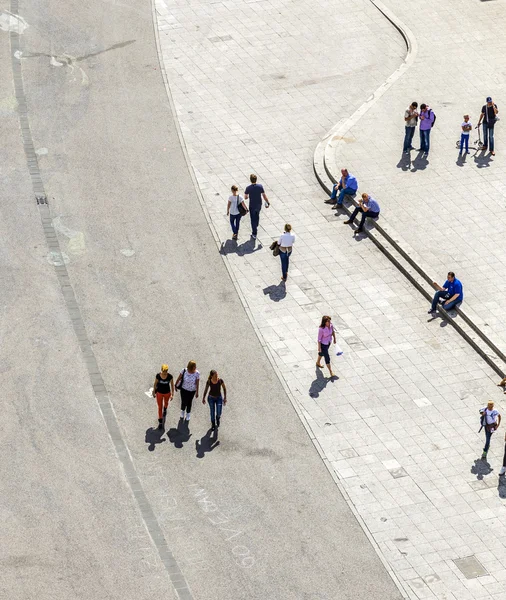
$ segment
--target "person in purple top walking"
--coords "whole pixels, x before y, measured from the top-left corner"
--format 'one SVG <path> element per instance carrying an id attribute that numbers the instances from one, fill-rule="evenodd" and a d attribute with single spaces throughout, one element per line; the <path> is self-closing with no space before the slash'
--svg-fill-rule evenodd
<path id="1" fill-rule="evenodd" d="M 316 364 L 317 368 L 324 368 L 321 364 L 321 358 L 324 357 L 326 365 L 331 377 L 335 376 L 332 371 L 329 350 L 332 341 L 336 344 L 335 330 L 331 322 L 331 316 L 324 315 L 321 322 L 318 333 L 318 358 Z"/>
<path id="2" fill-rule="evenodd" d="M 430 146 L 430 133 L 433 126 L 436 118 L 434 113 L 430 107 L 426 104 L 422 103 L 420 107 L 420 112 L 419 116 L 420 122 L 420 147 L 419 151 L 427 155 L 428 157 Z"/>

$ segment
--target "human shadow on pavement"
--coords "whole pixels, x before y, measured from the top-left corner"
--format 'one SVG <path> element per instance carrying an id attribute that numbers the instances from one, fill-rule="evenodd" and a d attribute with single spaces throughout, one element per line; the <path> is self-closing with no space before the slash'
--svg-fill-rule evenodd
<path id="1" fill-rule="evenodd" d="M 232 254 L 236 254 L 239 256 L 243 256 L 247 254 L 251 254 L 260 250 L 264 248 L 261 243 L 255 248 L 255 239 L 251 239 L 239 245 L 235 240 L 226 240 L 226 242 L 222 243 L 220 250 L 220 254 L 225 255 Z"/>
<path id="2" fill-rule="evenodd" d="M 456 163 L 457 166 L 461 167 L 465 166 L 467 154 L 465 153 L 459 153 L 458 156 Z"/>
<path id="3" fill-rule="evenodd" d="M 167 432 L 167 436 L 170 442 L 177 448 L 183 448 L 184 443 L 188 442 L 192 434 L 190 433 L 189 428 L 189 421 L 186 421 L 180 417 L 177 428 L 172 428 Z"/>
<path id="4" fill-rule="evenodd" d="M 414 160 L 413 159 L 411 172 L 415 172 L 420 170 L 424 170 L 428 166 L 429 162 L 427 157 L 422 154 L 424 153 L 419 152 L 416 158 Z"/>
<path id="5" fill-rule="evenodd" d="M 504 476 L 499 476 L 498 479 L 499 479 L 498 484 L 498 494 L 500 498 L 505 499 L 506 499 L 506 477 Z"/>
<path id="6" fill-rule="evenodd" d="M 490 164 L 493 157 L 490 154 L 486 154 L 486 151 L 482 150 L 480 154 L 475 154 L 473 158 L 478 168 L 486 168 L 490 167 Z"/>
<path id="7" fill-rule="evenodd" d="M 218 439 L 218 428 L 213 432 L 210 428 L 205 435 L 199 440 L 196 440 L 195 445 L 196 450 L 197 454 L 197 458 L 204 458 L 206 453 L 208 453 L 215 449 L 220 443 Z"/>
<path id="8" fill-rule="evenodd" d="M 161 438 L 165 433 L 164 428 L 155 428 L 151 427 L 146 430 L 145 437 L 145 443 L 149 444 L 148 449 L 150 452 L 154 451 L 157 444 L 161 444 L 167 440 Z"/>
<path id="9" fill-rule="evenodd" d="M 490 464 L 485 460 L 480 459 L 476 459 L 473 466 L 471 468 L 471 473 L 477 475 L 477 480 L 483 480 L 484 476 L 489 475 L 493 470 Z"/>
<path id="10" fill-rule="evenodd" d="M 263 290 L 264 295 L 269 295 L 270 300 L 275 301 L 273 302 L 278 302 L 282 300 L 286 297 L 286 285 L 284 281 L 282 281 L 277 285 L 272 285 L 265 288 Z"/>
<path id="11" fill-rule="evenodd" d="M 399 161 L 396 166 L 396 167 L 401 169 L 406 172 L 410 170 L 411 164 L 411 158 L 410 153 L 403 153 Z"/>
<path id="12" fill-rule="evenodd" d="M 313 398 L 317 398 L 321 392 L 325 389 L 328 383 L 336 381 L 340 378 L 335 375 L 332 377 L 325 377 L 321 369 L 316 366 L 315 372 L 316 378 L 311 384 L 309 391 L 309 396 Z"/>

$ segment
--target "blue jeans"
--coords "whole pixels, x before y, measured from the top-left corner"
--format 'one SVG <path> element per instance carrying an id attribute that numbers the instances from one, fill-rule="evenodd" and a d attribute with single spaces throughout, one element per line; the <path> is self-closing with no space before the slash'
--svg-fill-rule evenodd
<path id="1" fill-rule="evenodd" d="M 439 291 L 435 293 L 432 303 L 431 310 L 435 312 L 440 298 L 445 298 L 448 294 L 448 292 L 444 290 L 445 291 Z M 457 299 L 451 302 L 447 305 L 443 305 L 443 308 L 447 311 L 452 309 L 461 301 L 458 297 Z"/>
<path id="2" fill-rule="evenodd" d="M 462 133 L 461 135 L 460 148 L 460 153 L 462 153 L 465 145 L 465 148 L 466 152 L 469 152 L 469 139 L 470 135 L 468 134 L 466 135 Z"/>
<path id="3" fill-rule="evenodd" d="M 223 404 L 223 399 L 221 396 L 217 397 L 208 396 L 208 405 L 209 403 L 211 422 L 214 424 L 216 415 L 219 419 L 221 417 Z"/>
<path id="4" fill-rule="evenodd" d="M 488 147 L 491 152 L 495 151 L 494 150 L 494 125 L 490 126 L 485 122 L 484 121 L 483 126 L 484 146 Z"/>
<path id="5" fill-rule="evenodd" d="M 403 151 L 406 152 L 410 149 L 412 148 L 412 142 L 414 135 L 416 127 L 415 126 L 411 127 L 406 126 L 405 129 L 405 136 L 404 140 Z"/>
<path id="6" fill-rule="evenodd" d="M 336 199 L 337 193 L 340 189 L 339 197 L 337 199 L 337 204 L 342 206 L 344 199 L 345 195 L 355 196 L 357 191 L 351 188 L 345 188 L 343 189 L 339 187 L 339 184 L 334 184 L 333 190 L 331 195 L 331 199 L 334 200 Z"/>
<path id="7" fill-rule="evenodd" d="M 491 439 L 493 432 L 487 430 L 486 426 L 484 427 L 485 431 L 485 445 L 482 452 L 487 453 L 490 447 Z"/>
<path id="8" fill-rule="evenodd" d="M 237 235 L 239 230 L 240 222 L 242 216 L 239 212 L 239 214 L 235 215 L 230 214 L 230 222 L 232 230 L 234 235 Z"/>
<path id="9" fill-rule="evenodd" d="M 287 277 L 288 270 L 289 266 L 289 258 L 292 252 L 292 251 L 285 252 L 281 251 L 280 250 L 280 254 L 282 273 L 283 278 L 286 279 Z"/>
<path id="10" fill-rule="evenodd" d="M 250 207 L 250 218 L 252 231 L 252 235 L 256 236 L 257 234 L 258 227 L 260 218 L 260 210 L 262 209 L 251 209 Z"/>
<path id="11" fill-rule="evenodd" d="M 431 129 L 424 130 L 420 129 L 420 150 L 423 152 L 428 153 L 430 148 L 430 135 Z"/>

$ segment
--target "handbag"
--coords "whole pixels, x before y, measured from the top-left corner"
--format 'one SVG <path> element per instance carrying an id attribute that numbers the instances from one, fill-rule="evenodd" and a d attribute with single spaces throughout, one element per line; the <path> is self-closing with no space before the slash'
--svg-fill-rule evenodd
<path id="1" fill-rule="evenodd" d="M 237 206 L 237 208 L 241 216 L 245 216 L 246 215 L 248 211 L 243 206 L 243 204 L 244 200 L 239 201 L 239 197 L 240 198 L 238 195 Z"/>
<path id="2" fill-rule="evenodd" d="M 184 369 L 183 372 L 180 383 L 177 385 L 175 387 L 176 390 L 181 390 L 184 380 L 184 374 L 185 376 L 186 369 Z"/>
<path id="3" fill-rule="evenodd" d="M 270 249 L 272 250 L 273 256 L 278 256 L 280 253 L 280 247 L 277 241 L 275 241 L 271 244 Z"/>

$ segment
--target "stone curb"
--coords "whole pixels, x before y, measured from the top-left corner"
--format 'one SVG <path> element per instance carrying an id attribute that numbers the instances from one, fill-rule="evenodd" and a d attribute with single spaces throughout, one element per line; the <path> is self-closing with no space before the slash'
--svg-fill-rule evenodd
<path id="1" fill-rule="evenodd" d="M 317 146 L 314 153 L 313 166 L 316 177 L 322 188 L 329 194 L 333 185 L 338 179 L 333 170 L 337 164 L 336 153 L 344 142 L 343 138 L 359 120 L 407 70 L 415 60 L 418 49 L 416 39 L 411 31 L 386 7 L 378 0 L 370 0 L 385 17 L 399 32 L 406 43 L 407 53 L 404 62 L 362 105 L 349 119 L 341 120 L 327 133 Z M 426 269 L 422 267 L 423 260 L 382 218 L 380 224 L 375 222 L 374 231 L 365 228 L 365 233 L 377 247 L 406 277 L 427 300 L 431 301 L 434 287 Z M 438 309 L 442 315 L 502 379 L 505 375 L 506 356 L 472 319 L 460 308 L 454 309 L 468 327 L 461 326 L 443 308 Z M 493 356 L 483 347 L 484 343 L 493 352 Z M 430 293 L 420 280 L 430 285 Z M 344 207 L 349 216 L 352 212 Z"/>

